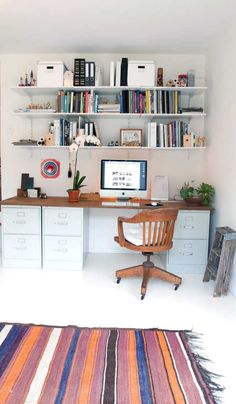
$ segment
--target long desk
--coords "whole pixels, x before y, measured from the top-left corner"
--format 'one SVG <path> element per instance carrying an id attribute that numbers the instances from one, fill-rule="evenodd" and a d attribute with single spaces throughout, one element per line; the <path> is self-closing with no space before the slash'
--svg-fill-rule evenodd
<path id="1" fill-rule="evenodd" d="M 81 200 L 77 202 L 69 202 L 67 197 L 50 197 L 46 199 L 34 198 L 14 197 L 2 201 L 2 262 L 4 267 L 19 267 L 54 269 L 83 269 L 84 259 L 87 252 L 125 252 L 112 239 L 117 233 L 117 217 L 122 215 L 131 216 L 137 211 L 145 209 L 164 209 L 175 208 L 179 210 L 174 236 L 174 247 L 167 253 L 166 264 L 168 270 L 173 270 L 178 273 L 191 271 L 196 272 L 203 272 L 207 261 L 210 211 L 214 210 L 210 207 L 188 205 L 184 201 L 162 202 L 163 207 L 150 206 L 152 201 L 133 199 L 131 203 L 126 204 L 108 199 L 100 200 Z"/>
<path id="2" fill-rule="evenodd" d="M 130 205 L 125 206 L 121 203 L 115 199 L 109 198 L 105 198 L 98 200 L 80 200 L 77 202 L 69 202 L 67 197 L 49 197 L 45 199 L 39 198 L 34 198 L 16 197 L 17 196 L 1 201 L 1 205 L 12 206 L 10 205 L 29 206 L 54 207 L 86 208 L 103 208 L 107 209 L 111 208 L 124 209 L 156 209 L 156 206 L 149 206 L 152 200 L 148 199 L 139 199 L 133 198 Z M 211 211 L 214 209 L 209 206 L 199 206 L 188 204 L 183 201 L 168 201 L 160 203 L 164 206 L 161 208 L 175 208 L 179 210 L 204 210 Z M 103 202 L 115 202 L 115 205 L 104 205 Z"/>

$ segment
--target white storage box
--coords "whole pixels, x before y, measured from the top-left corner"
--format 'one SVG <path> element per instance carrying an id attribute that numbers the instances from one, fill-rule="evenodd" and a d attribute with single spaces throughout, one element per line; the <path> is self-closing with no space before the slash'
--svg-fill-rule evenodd
<path id="1" fill-rule="evenodd" d="M 128 86 L 154 86 L 155 84 L 155 65 L 153 61 L 129 61 L 128 64 Z"/>
<path id="2" fill-rule="evenodd" d="M 64 86 L 63 85 L 65 67 L 64 63 L 60 61 L 54 62 L 50 62 L 44 61 L 46 62 L 38 62 L 37 67 L 37 86 L 44 87 Z"/>

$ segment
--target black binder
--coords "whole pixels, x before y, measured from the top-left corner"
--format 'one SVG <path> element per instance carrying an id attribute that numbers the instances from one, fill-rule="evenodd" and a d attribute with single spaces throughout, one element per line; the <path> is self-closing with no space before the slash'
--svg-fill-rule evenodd
<path id="1" fill-rule="evenodd" d="M 90 86 L 95 86 L 95 62 L 89 62 L 89 74 L 90 82 Z"/>
<path id="2" fill-rule="evenodd" d="M 74 86 L 78 86 L 85 85 L 85 59 L 77 58 L 79 59 L 74 59 L 74 77 L 73 84 Z M 83 84 L 81 84 L 81 77 L 83 78 L 82 80 Z"/>
<path id="3" fill-rule="evenodd" d="M 128 82 L 128 58 L 122 58 L 121 65 L 121 74 L 120 85 L 123 86 L 127 86 Z"/>

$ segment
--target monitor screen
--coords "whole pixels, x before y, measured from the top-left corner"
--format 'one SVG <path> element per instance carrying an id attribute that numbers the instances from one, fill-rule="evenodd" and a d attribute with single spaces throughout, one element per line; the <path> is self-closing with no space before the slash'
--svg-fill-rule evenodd
<path id="1" fill-rule="evenodd" d="M 102 196 L 107 196 L 111 197 L 114 196 L 119 198 L 126 199 L 133 197 L 140 197 L 147 198 L 147 160 L 101 160 L 101 171 L 100 194 Z"/>

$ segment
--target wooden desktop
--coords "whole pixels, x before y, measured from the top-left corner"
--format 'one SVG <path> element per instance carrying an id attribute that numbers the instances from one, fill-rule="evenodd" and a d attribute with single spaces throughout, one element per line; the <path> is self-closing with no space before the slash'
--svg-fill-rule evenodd
<path id="1" fill-rule="evenodd" d="M 69 202 L 67 197 L 59 197 L 51 196 L 45 199 L 38 198 L 34 198 L 18 197 L 16 196 L 11 198 L 1 201 L 1 205 L 8 205 L 6 206 L 15 205 L 24 206 L 59 207 L 84 208 L 97 208 L 110 209 L 114 208 L 119 209 L 156 209 L 158 206 L 150 206 L 151 203 L 155 203 L 156 202 L 150 199 L 145 199 L 131 198 L 130 202 L 135 204 L 133 205 L 125 206 L 121 204 L 111 205 L 103 205 L 103 202 L 120 202 L 115 198 L 102 198 L 94 200 L 86 199 L 81 199 L 77 202 Z M 160 208 L 175 208 L 179 210 L 206 210 L 211 211 L 214 209 L 210 206 L 194 205 L 188 204 L 184 201 L 176 201 L 165 201 L 159 202 L 164 206 Z"/>

